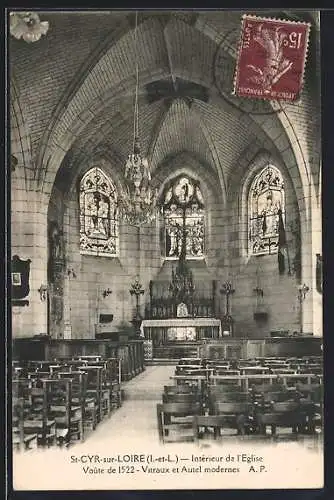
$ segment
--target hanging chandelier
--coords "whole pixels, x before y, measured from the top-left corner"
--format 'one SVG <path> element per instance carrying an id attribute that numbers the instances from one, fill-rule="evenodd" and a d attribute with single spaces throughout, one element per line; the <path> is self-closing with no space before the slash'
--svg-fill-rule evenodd
<path id="1" fill-rule="evenodd" d="M 125 179 L 125 189 L 119 200 L 120 210 L 120 214 L 123 220 L 130 225 L 139 226 L 150 222 L 155 218 L 156 196 L 151 187 L 151 175 L 148 160 L 141 154 L 141 150 L 139 138 L 139 112 L 138 103 L 139 73 L 137 47 L 137 36 L 138 14 L 136 11 L 135 32 L 134 30 L 135 46 L 136 74 L 136 82 L 134 102 L 133 139 L 133 144 L 132 151 L 129 155 L 126 163 L 124 175 Z"/>

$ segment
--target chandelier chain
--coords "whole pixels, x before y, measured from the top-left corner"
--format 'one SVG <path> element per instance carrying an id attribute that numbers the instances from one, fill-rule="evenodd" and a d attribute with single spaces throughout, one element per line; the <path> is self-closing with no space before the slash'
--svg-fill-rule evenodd
<path id="1" fill-rule="evenodd" d="M 133 147 L 126 162 L 124 175 L 125 181 L 125 189 L 120 202 L 120 212 L 124 221 L 131 225 L 138 226 L 151 222 L 156 216 L 155 210 L 156 196 L 152 191 L 150 169 L 147 158 L 142 155 L 139 137 L 139 71 L 138 48 L 137 40 L 138 36 L 138 12 L 136 12 L 134 33 L 135 77 L 136 82 L 134 96 L 133 135 Z"/>
<path id="2" fill-rule="evenodd" d="M 134 152 L 136 139 L 139 135 L 139 113 L 138 98 L 139 76 L 138 52 L 137 41 L 138 16 L 138 12 L 136 10 L 135 19 L 134 41 L 135 47 L 135 69 L 136 73 L 135 96 L 134 113 L 133 136 L 133 150 Z"/>

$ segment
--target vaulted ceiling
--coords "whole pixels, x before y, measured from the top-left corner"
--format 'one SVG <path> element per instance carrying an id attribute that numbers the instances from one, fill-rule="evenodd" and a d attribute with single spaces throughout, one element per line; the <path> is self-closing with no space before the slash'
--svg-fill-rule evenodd
<path id="1" fill-rule="evenodd" d="M 28 138 L 26 157 L 30 159 L 30 165 L 25 161 L 30 180 L 49 193 L 57 174 L 60 179 L 68 179 L 69 174 L 73 175 L 101 149 L 109 150 L 117 169 L 124 163 L 132 145 L 136 55 L 134 37 L 134 14 L 127 12 L 106 12 L 40 12 L 40 18 L 50 22 L 49 33 L 38 42 L 31 44 L 12 39 L 10 50 L 10 70 L 16 88 L 12 92 L 12 116 L 17 124 L 19 112 Z M 139 12 L 137 35 L 137 50 L 139 66 L 139 129 L 143 152 L 148 155 L 153 172 L 169 156 L 186 151 L 194 155 L 218 175 L 222 188 L 226 189 L 233 170 L 243 151 L 253 143 L 275 152 L 274 134 L 268 135 L 268 119 L 278 127 L 277 138 L 284 136 L 284 128 L 276 115 L 250 115 L 241 111 L 235 98 L 222 95 L 217 77 L 225 80 L 225 85 L 232 85 L 237 43 L 240 35 L 241 12 L 157 12 Z M 303 107 L 297 110 L 292 106 L 287 112 L 292 120 L 298 115 L 294 124 L 298 133 L 298 124 L 303 120 L 299 141 L 305 141 L 305 157 L 312 170 L 317 162 L 308 150 L 307 136 L 312 135 L 317 124 L 316 118 L 305 121 L 305 116 L 318 116 L 313 110 L 317 106 L 312 85 L 307 81 L 303 95 Z M 223 52 L 232 64 L 218 67 L 218 55 Z M 292 17 L 292 12 L 276 13 L 280 17 Z M 260 12 L 273 17 L 275 13 Z M 307 14 L 299 13 L 301 20 Z"/>

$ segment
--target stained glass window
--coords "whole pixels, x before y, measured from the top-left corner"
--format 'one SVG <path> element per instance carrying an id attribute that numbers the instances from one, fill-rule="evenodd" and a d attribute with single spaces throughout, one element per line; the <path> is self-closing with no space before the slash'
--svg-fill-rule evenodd
<path id="1" fill-rule="evenodd" d="M 114 257 L 118 253 L 118 232 L 117 209 L 117 195 L 116 190 L 112 182 L 100 168 L 94 167 L 87 172 L 83 177 L 80 183 L 80 196 L 79 200 L 80 208 L 80 253 L 83 254 Z"/>
<path id="2" fill-rule="evenodd" d="M 277 253 L 278 249 L 279 223 L 279 210 L 281 209 L 283 222 L 285 217 L 285 207 L 284 184 L 283 178 L 279 170 L 271 165 L 267 165 L 255 178 L 251 186 L 249 196 L 249 252 L 254 255 L 269 254 Z"/>
<path id="3" fill-rule="evenodd" d="M 204 202 L 199 184 L 185 176 L 176 178 L 167 188 L 164 193 L 162 208 L 164 223 L 164 253 L 166 258 L 178 258 L 181 252 L 183 231 L 185 231 L 186 239 L 186 254 L 187 258 L 202 258 L 204 255 L 204 221 L 205 211 Z"/>

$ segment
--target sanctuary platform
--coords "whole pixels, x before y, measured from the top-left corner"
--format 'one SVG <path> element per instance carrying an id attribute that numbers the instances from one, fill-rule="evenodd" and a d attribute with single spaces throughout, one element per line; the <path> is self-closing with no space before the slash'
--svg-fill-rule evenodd
<path id="1" fill-rule="evenodd" d="M 148 340 L 144 341 L 145 359 L 171 359 L 175 360 L 185 357 L 196 357 L 210 359 L 246 359 L 276 356 L 280 357 L 289 356 L 317 356 L 322 355 L 321 344 L 321 338 L 304 336 L 305 337 L 268 337 L 260 339 L 234 338 L 208 339 L 202 339 L 198 341 L 168 342 L 163 345 L 152 345 L 152 341 Z M 151 342 L 150 350 L 146 345 Z M 149 355 L 151 349 L 151 357 Z"/>

